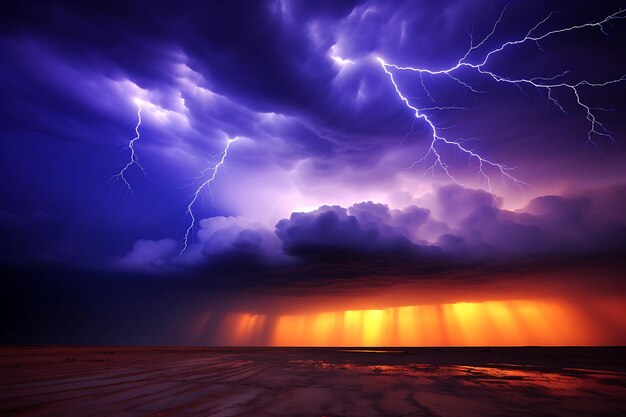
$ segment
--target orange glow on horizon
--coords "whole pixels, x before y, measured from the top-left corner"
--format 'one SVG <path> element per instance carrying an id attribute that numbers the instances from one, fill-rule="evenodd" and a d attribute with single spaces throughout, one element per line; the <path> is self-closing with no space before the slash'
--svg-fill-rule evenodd
<path id="1" fill-rule="evenodd" d="M 225 345 L 320 346 L 462 346 L 593 345 L 620 343 L 618 334 L 616 341 L 610 341 L 610 330 L 595 327 L 593 320 L 574 304 L 552 301 L 513 300 L 509 301 L 463 302 L 447 304 L 403 306 L 378 309 L 351 310 L 306 314 L 289 314 L 273 315 L 242 313 L 231 313 L 225 317 L 220 328 L 221 342 Z M 621 314 L 621 301 L 613 300 L 594 313 L 601 312 L 604 319 L 623 335 L 626 328 L 626 322 Z"/>

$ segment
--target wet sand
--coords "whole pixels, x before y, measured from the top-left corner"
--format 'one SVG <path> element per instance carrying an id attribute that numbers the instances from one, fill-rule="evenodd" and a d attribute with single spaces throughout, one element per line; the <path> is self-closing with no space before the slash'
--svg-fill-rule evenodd
<path id="1" fill-rule="evenodd" d="M 405 349 L 281 348 L 138 348 L 103 347 L 73 348 L 60 347 L 18 348 L 0 348 L 0 416 L 357 416 L 626 416 L 626 348 L 409 348 Z"/>

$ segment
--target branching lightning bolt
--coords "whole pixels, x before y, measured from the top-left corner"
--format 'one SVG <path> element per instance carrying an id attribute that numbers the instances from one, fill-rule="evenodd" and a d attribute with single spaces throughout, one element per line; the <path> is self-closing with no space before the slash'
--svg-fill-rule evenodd
<path id="1" fill-rule="evenodd" d="M 188 205 L 186 211 L 191 219 L 191 221 L 184 236 L 183 247 L 180 252 L 181 255 L 189 246 L 193 229 L 195 228 L 196 218 L 193 211 L 193 207 L 200 195 L 201 191 L 205 188 L 209 191 L 212 206 L 214 201 L 214 197 L 211 188 L 212 183 L 215 179 L 220 168 L 225 169 L 224 164 L 227 157 L 229 149 L 232 143 L 239 139 L 236 137 L 234 138 L 228 139 L 224 150 L 219 155 L 221 155 L 220 159 L 214 166 L 205 168 L 196 179 L 202 179 L 209 172 L 211 173 L 210 177 L 203 182 L 198 186 L 193 194 L 189 204 Z"/>
<path id="2" fill-rule="evenodd" d="M 119 172 L 112 177 L 113 181 L 113 185 L 119 178 L 123 181 L 127 188 L 129 192 L 132 192 L 132 188 L 125 175 L 130 168 L 135 165 L 140 169 L 145 176 L 145 171 L 138 159 L 135 149 L 135 142 L 139 140 L 140 138 L 139 128 L 142 122 L 141 113 L 142 110 L 140 100 L 135 100 L 138 109 L 137 112 L 137 123 L 135 126 L 135 137 L 129 141 L 127 147 L 130 151 L 130 159 L 123 167 Z"/>
<path id="3" fill-rule="evenodd" d="M 473 33 L 469 33 L 470 39 L 470 46 L 466 53 L 450 68 L 436 70 L 392 64 L 379 57 L 376 58 L 384 71 L 388 76 L 398 96 L 413 113 L 416 119 L 422 119 L 432 130 L 432 138 L 427 153 L 411 165 L 412 167 L 433 158 L 432 164 L 425 170 L 424 175 L 438 167 L 454 182 L 459 183 L 450 171 L 450 167 L 440 153 L 439 147 L 452 147 L 478 162 L 478 172 L 484 179 L 491 193 L 491 178 L 485 170 L 489 167 L 499 172 L 502 178 L 510 181 L 521 189 L 526 183 L 510 174 L 511 168 L 486 158 L 466 146 L 466 140 L 452 140 L 445 137 L 439 132 L 444 129 L 439 127 L 423 112 L 431 110 L 447 110 L 456 109 L 456 106 L 438 106 L 419 107 L 411 102 L 408 96 L 402 93 L 394 77 L 394 71 L 410 71 L 418 73 L 420 82 L 428 97 L 434 102 L 430 93 L 424 83 L 424 75 L 432 76 L 445 75 L 473 93 L 481 93 L 468 82 L 462 80 L 454 73 L 463 68 L 472 69 L 483 75 L 487 76 L 499 83 L 506 83 L 517 86 L 521 90 L 522 85 L 528 85 L 546 93 L 548 100 L 566 114 L 565 108 L 553 97 L 553 90 L 560 89 L 572 91 L 578 105 L 586 112 L 586 118 L 589 124 L 586 143 L 601 151 L 594 139 L 602 137 L 615 141 L 610 132 L 598 119 L 597 112 L 606 110 L 592 107 L 581 98 L 581 87 L 599 88 L 618 83 L 626 80 L 626 74 L 619 78 L 600 82 L 593 82 L 586 80 L 570 83 L 559 80 L 567 74 L 567 71 L 552 77 L 543 77 L 512 79 L 498 74 L 485 68 L 492 56 L 512 46 L 533 42 L 543 51 L 538 43 L 549 36 L 586 28 L 598 28 L 605 34 L 604 25 L 619 19 L 626 19 L 623 9 L 599 21 L 548 31 L 540 35 L 534 33 L 551 17 L 552 13 L 531 28 L 523 38 L 505 42 L 496 48 L 489 51 L 482 60 L 471 62 L 470 56 L 493 36 L 504 15 L 505 7 L 488 35 L 478 43 L 474 44 Z"/>

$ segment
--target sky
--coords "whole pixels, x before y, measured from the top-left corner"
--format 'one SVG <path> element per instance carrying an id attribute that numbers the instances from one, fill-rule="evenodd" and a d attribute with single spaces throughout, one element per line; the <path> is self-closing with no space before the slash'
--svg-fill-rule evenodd
<path id="1" fill-rule="evenodd" d="M 625 344 L 626 160 L 626 48 L 626 15 L 622 1 L 329 1 L 279 1 L 207 2 L 14 2 L 0 6 L 0 123 L 0 244 L 2 344 L 211 344 L 330 345 L 407 344 L 444 345 L 487 344 Z"/>

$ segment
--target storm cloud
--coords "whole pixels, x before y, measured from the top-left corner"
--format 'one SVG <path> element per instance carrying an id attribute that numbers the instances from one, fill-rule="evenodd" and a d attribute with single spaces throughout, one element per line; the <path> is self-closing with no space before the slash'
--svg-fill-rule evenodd
<path id="1" fill-rule="evenodd" d="M 121 266 L 141 267 L 140 259 L 145 257 L 145 267 L 149 269 L 158 264 L 165 268 L 194 268 L 222 262 L 224 257 L 243 260 L 230 266 L 231 273 L 237 273 L 237 267 L 247 270 L 258 261 L 279 270 L 298 265 L 345 263 L 343 272 L 347 277 L 363 274 L 359 261 L 368 262 L 376 258 L 377 269 L 393 271 L 399 259 L 411 265 L 438 263 L 442 270 L 459 268 L 458 264 L 499 263 L 504 259 L 514 262 L 532 258 L 537 262 L 547 258 L 622 252 L 625 244 L 626 224 L 623 218 L 610 218 L 614 199 L 620 199 L 626 189 L 622 186 L 596 190 L 590 196 L 542 196 L 531 200 L 525 208 L 513 211 L 497 207 L 493 196 L 487 192 L 453 185 L 442 187 L 424 198 L 437 207 L 435 218 L 430 209 L 411 205 L 401 210 L 370 202 L 359 203 L 349 207 L 323 206 L 311 212 L 294 213 L 287 219 L 280 220 L 273 231 L 248 219 L 233 217 L 216 217 L 202 220 L 197 242 L 192 245 L 189 253 L 180 255 L 173 250 L 175 244 L 168 240 L 149 242 L 142 240 L 135 243 L 132 250 L 117 262 Z M 419 266 L 412 271 L 410 267 L 402 270 L 404 274 L 414 274 L 417 280 L 421 274 Z"/>
<path id="2" fill-rule="evenodd" d="M 603 125 L 594 125 L 571 88 L 537 89 L 526 83 L 512 85 L 464 66 L 453 77 L 437 72 L 455 65 L 466 54 L 476 63 L 493 48 L 521 37 L 544 19 L 537 33 L 601 19 L 621 9 L 621 1 L 444 1 L 434 2 L 362 0 L 304 2 L 288 0 L 208 2 L 68 1 L 4 2 L 0 8 L 0 154 L 0 269 L 8 273 L 5 295 L 64 312 L 91 308 L 88 298 L 103 298 L 93 309 L 112 310 L 119 299 L 135 314 L 144 287 L 151 312 L 166 310 L 192 294 L 199 298 L 265 292 L 356 294 L 424 280 L 467 285 L 501 276 L 513 281 L 541 268 L 565 269 L 572 258 L 585 265 L 607 264 L 618 286 L 626 243 L 626 154 L 620 145 L 625 137 L 626 81 L 600 87 L 582 83 L 579 93 Z M 487 69 L 508 79 L 560 80 L 567 82 L 618 80 L 624 75 L 626 19 L 615 19 L 609 26 L 591 27 L 509 47 L 491 57 Z M 392 80 L 379 61 L 430 69 L 424 73 L 395 70 Z M 433 142 L 433 125 L 448 142 Z M 90 310 L 95 321 L 108 322 L 104 313 Z M 115 175 L 131 160 L 124 182 Z M 401 97 L 423 109 L 418 115 Z M 186 230 L 191 245 L 183 251 Z M 128 144 L 137 134 L 132 155 Z M 47 290 L 59 300 L 46 299 Z"/>

